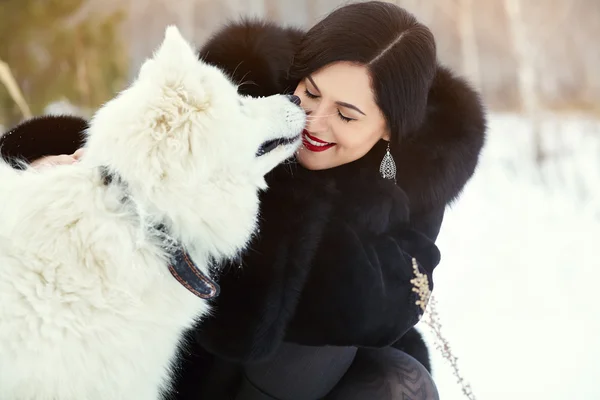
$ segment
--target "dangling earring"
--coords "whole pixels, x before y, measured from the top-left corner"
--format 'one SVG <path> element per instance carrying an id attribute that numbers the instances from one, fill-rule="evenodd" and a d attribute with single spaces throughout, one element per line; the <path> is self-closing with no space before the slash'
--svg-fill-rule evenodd
<path id="1" fill-rule="evenodd" d="M 390 144 L 388 141 L 386 152 L 380 165 L 380 172 L 381 176 L 385 179 L 389 179 L 394 180 L 394 183 L 396 183 L 396 165 L 390 151 Z"/>

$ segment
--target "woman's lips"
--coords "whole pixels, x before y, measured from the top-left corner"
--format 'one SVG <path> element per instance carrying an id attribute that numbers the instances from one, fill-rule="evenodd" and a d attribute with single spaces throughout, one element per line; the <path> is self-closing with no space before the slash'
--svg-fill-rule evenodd
<path id="1" fill-rule="evenodd" d="M 335 143 L 326 142 L 315 137 L 311 135 L 304 129 L 302 138 L 304 147 L 310 151 L 315 152 L 321 152 L 329 149 L 335 145 Z"/>

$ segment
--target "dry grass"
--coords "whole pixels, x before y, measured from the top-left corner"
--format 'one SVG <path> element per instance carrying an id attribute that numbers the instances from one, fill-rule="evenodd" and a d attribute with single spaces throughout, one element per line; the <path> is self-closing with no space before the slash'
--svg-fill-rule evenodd
<path id="1" fill-rule="evenodd" d="M 24 98 L 22 93 L 12 73 L 8 64 L 0 59 L 0 80 L 6 88 L 9 94 L 13 100 L 17 105 L 22 113 L 24 118 L 32 118 L 32 113 L 27 103 Z"/>
<path id="2" fill-rule="evenodd" d="M 449 343 L 442 333 L 442 324 L 438 313 L 436 300 L 429 289 L 428 277 L 420 272 L 415 257 L 412 261 L 415 278 L 410 281 L 413 286 L 413 292 L 417 293 L 418 297 L 416 304 L 423 310 L 424 314 L 421 321 L 432 331 L 435 339 L 435 347 L 449 363 L 465 397 L 471 400 L 476 399 L 469 384 L 462 375 L 458 366 L 458 359 L 452 351 Z"/>

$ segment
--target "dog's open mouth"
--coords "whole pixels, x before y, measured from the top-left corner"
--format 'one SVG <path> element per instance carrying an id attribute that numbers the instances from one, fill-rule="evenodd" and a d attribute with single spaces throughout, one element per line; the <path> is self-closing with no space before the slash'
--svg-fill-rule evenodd
<path id="1" fill-rule="evenodd" d="M 280 138 L 268 141 L 262 144 L 258 150 L 255 156 L 259 157 L 264 155 L 270 152 L 276 148 L 280 146 L 290 145 L 297 141 L 300 137 L 294 137 L 290 138 Z"/>

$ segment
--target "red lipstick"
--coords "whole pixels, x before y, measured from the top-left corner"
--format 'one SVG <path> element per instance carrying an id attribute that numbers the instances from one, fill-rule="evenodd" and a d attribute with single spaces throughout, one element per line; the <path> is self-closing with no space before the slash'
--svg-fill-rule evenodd
<path id="1" fill-rule="evenodd" d="M 326 142 L 313 136 L 308 133 L 308 131 L 304 130 L 302 140 L 303 138 L 303 144 L 306 149 L 313 152 L 321 152 L 329 149 L 335 145 L 335 143 Z"/>

